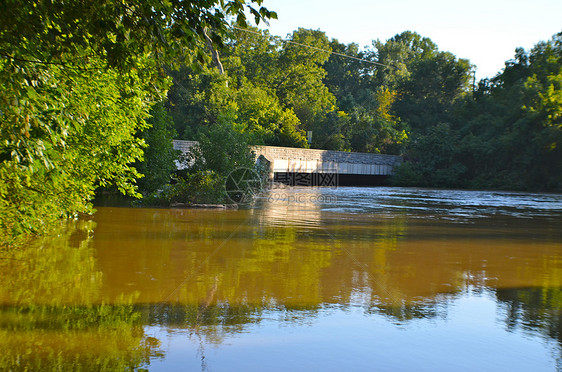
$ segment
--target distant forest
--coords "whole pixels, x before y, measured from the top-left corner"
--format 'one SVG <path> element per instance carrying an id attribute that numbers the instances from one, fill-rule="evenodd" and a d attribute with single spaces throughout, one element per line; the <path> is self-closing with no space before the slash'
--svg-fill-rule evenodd
<path id="1" fill-rule="evenodd" d="M 243 29 L 236 28 L 215 56 L 214 63 L 193 65 L 169 72 L 174 81 L 164 106 L 172 117 L 177 139 L 197 139 L 200 132 L 216 124 L 231 126 L 248 135 L 249 143 L 403 155 L 407 161 L 397 171 L 392 181 L 395 185 L 526 190 L 562 190 L 562 32 L 550 40 L 538 42 L 532 50 L 517 49 L 514 56 L 495 77 L 477 82 L 473 79 L 474 66 L 468 61 L 440 49 L 430 39 L 408 30 L 384 42 L 377 40 L 368 49 L 360 49 L 357 44 L 343 44 L 318 30 L 298 29 L 286 40 L 255 28 Z M 306 131 L 312 131 L 312 140 L 308 144 Z"/>

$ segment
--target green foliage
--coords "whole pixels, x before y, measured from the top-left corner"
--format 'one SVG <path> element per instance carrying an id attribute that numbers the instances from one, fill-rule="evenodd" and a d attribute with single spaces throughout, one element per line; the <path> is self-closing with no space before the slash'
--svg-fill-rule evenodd
<path id="1" fill-rule="evenodd" d="M 249 135 L 227 118 L 222 119 L 214 126 L 202 128 L 198 137 L 198 145 L 191 150 L 188 156 L 188 162 L 192 164 L 189 170 L 190 173 L 185 180 L 187 183 L 182 194 L 192 201 L 200 203 L 221 203 L 230 202 L 226 198 L 226 179 L 234 172 L 241 169 L 254 170 L 255 158 L 249 147 Z"/>
<path id="2" fill-rule="evenodd" d="M 442 68 L 422 69 L 424 77 L 402 85 L 413 93 L 394 107 L 410 122 L 413 134 L 408 153 L 412 162 L 402 165 L 394 177 L 395 184 L 413 184 L 431 186 L 514 189 L 525 190 L 562 190 L 562 152 L 560 145 L 562 138 L 562 34 L 557 34 L 549 42 L 539 42 L 529 53 L 518 47 L 513 60 L 507 61 L 505 69 L 490 81 L 481 81 L 472 97 L 464 93 L 467 80 L 463 72 L 467 67 L 461 59 L 456 64 L 451 56 L 441 60 Z M 432 125 L 430 120 L 443 120 L 449 124 Z M 416 108 L 423 101 L 424 107 Z M 439 84 L 432 87 L 432 81 Z M 438 76 L 451 78 L 443 79 Z"/>
<path id="3" fill-rule="evenodd" d="M 329 56 L 329 52 L 312 49 L 281 40 L 257 29 L 251 29 L 247 32 L 237 30 L 228 44 L 223 60 L 227 72 L 232 78 L 231 83 L 239 92 L 238 106 L 240 110 L 239 123 L 251 129 L 256 125 L 250 121 L 261 121 L 255 133 L 259 133 L 256 142 L 271 145 L 280 145 L 298 147 L 306 147 L 304 130 L 309 130 L 319 121 L 323 120 L 327 113 L 335 110 L 335 99 L 323 82 L 326 73 L 322 66 Z M 290 41 L 322 49 L 329 49 L 329 43 L 325 34 L 320 31 L 300 29 L 292 34 Z"/>
<path id="4" fill-rule="evenodd" d="M 314 126 L 312 127 L 313 135 L 311 147 L 331 150 L 344 151 L 349 149 L 349 141 L 345 136 L 346 131 L 351 122 L 349 115 L 342 111 L 336 111 L 338 112 L 331 111 L 320 121 L 316 122 Z"/>
<path id="5" fill-rule="evenodd" d="M 168 184 L 146 196 L 138 204 L 145 206 L 169 206 L 175 203 L 192 204 L 216 204 L 225 203 L 226 197 L 224 183 L 224 179 L 218 176 L 216 172 L 209 170 L 187 173 L 186 175 L 177 177 L 174 184 Z"/>
<path id="6" fill-rule="evenodd" d="M 357 58 L 367 58 L 365 52 L 360 52 L 356 44 L 344 45 L 334 40 L 330 42 L 323 32 L 316 30 L 297 29 L 287 42 L 255 29 L 245 32 L 237 30 L 228 44 L 223 60 L 225 67 L 242 99 L 237 99 L 237 122 L 245 126 L 254 136 L 254 143 L 274 145 L 306 147 L 303 130 L 313 130 L 311 146 L 317 148 L 388 153 L 401 153 L 407 138 L 406 125 L 390 112 L 397 94 L 381 86 L 373 87 L 372 80 L 375 65 L 329 53 L 330 49 Z"/>
<path id="7" fill-rule="evenodd" d="M 144 150 L 143 160 L 135 164 L 137 171 L 145 176 L 137 180 L 139 188 L 144 194 L 154 192 L 169 182 L 171 174 L 176 169 L 175 162 L 178 155 L 176 150 L 173 149 L 172 141 L 175 134 L 173 127 L 173 122 L 171 118 L 164 107 L 163 103 L 157 103 L 150 111 L 151 116 L 146 122 L 151 126 L 142 132 L 141 136 L 147 146 Z"/>
<path id="8" fill-rule="evenodd" d="M 177 177 L 174 184 L 165 186 L 164 188 L 149 195 L 142 201 L 142 205 L 160 205 L 165 206 L 175 203 L 198 204 L 220 204 L 228 202 L 225 186 L 227 177 L 234 171 L 240 169 L 254 169 L 255 158 L 249 147 L 249 135 L 232 122 L 232 118 L 221 118 L 217 124 L 201 127 L 197 138 L 199 143 L 189 151 L 186 157 L 182 161 L 188 166 L 187 173 Z"/>
<path id="9" fill-rule="evenodd" d="M 562 151 L 560 147 L 562 136 L 562 98 L 561 94 L 562 62 L 562 34 L 557 34 L 549 42 L 540 42 L 528 53 L 518 48 L 514 59 L 507 62 L 504 71 L 486 85 L 481 84 L 473 102 L 466 103 L 471 110 L 460 113 L 459 121 L 465 121 L 458 127 L 465 136 L 463 143 L 469 146 L 463 150 L 463 157 L 471 151 L 476 154 L 469 159 L 489 157 L 493 160 L 468 163 L 477 186 L 533 190 L 562 190 Z"/>
<path id="10" fill-rule="evenodd" d="M 193 148 L 189 155 L 189 162 L 192 163 L 190 170 L 195 171 L 211 170 L 221 177 L 225 177 L 233 170 L 237 168 L 253 168 L 254 164 L 254 154 L 249 150 L 248 135 L 234 125 L 226 117 L 214 126 L 201 128 L 198 138 L 198 145 Z"/>
<path id="11" fill-rule="evenodd" d="M 232 32 L 231 36 L 227 41 L 227 46 L 223 53 L 223 61 L 228 74 L 233 80 L 233 84 L 239 85 L 249 81 L 256 86 L 263 88 L 272 87 L 275 77 L 279 72 L 279 56 L 282 49 L 282 42 L 281 38 L 272 35 L 266 30 L 260 30 L 256 28 L 248 28 L 247 31 L 236 29 Z"/>
<path id="12" fill-rule="evenodd" d="M 223 117 L 228 117 L 232 121 L 238 123 L 242 130 L 250 134 L 250 142 L 254 144 L 279 145 L 284 146 L 303 147 L 307 146 L 305 135 L 298 127 L 300 122 L 291 109 L 284 109 L 275 94 L 269 89 L 256 86 L 246 80 L 238 86 L 233 83 L 233 79 L 221 74 L 214 69 L 204 68 L 198 73 L 186 67 L 177 72 L 171 72 L 174 79 L 174 84 L 168 96 L 172 115 L 177 130 L 182 139 L 194 139 L 201 128 L 214 125 Z"/>
<path id="13" fill-rule="evenodd" d="M 314 121 L 323 118 L 327 112 L 335 110 L 335 98 L 322 81 L 326 74 L 322 66 L 328 59 L 330 54 L 320 50 L 330 50 L 329 42 L 325 32 L 301 29 L 294 31 L 290 41 L 319 49 L 312 49 L 291 43 L 286 43 L 279 58 L 279 70 L 273 83 L 280 101 L 285 105 L 292 108 L 306 130 L 311 128 Z"/>
<path id="14" fill-rule="evenodd" d="M 126 77 L 113 70 L 108 70 L 103 74 L 96 69 L 97 63 L 92 62 L 92 69 L 87 71 L 65 69 L 57 65 L 31 64 L 22 68 L 11 62 L 5 61 L 1 64 L 0 77 L 2 109 L 0 155 L 0 212 L 3 217 L 0 229 L 6 237 L 28 232 L 41 231 L 55 219 L 81 212 L 87 213 L 91 211 L 89 202 L 96 187 L 113 184 L 122 192 L 135 196 L 134 179 L 140 175 L 131 164 L 142 155 L 142 140 L 136 137 L 135 133 L 147 127 L 144 121 L 150 104 L 154 97 L 144 89 L 142 77 L 132 71 Z"/>
<path id="15" fill-rule="evenodd" d="M 493 79 L 480 81 L 477 88 L 470 89 L 473 66 L 468 61 L 442 51 L 429 39 L 408 31 L 397 35 L 385 42 L 375 41 L 370 49 L 362 51 L 354 44 L 344 45 L 335 40 L 330 41 L 322 31 L 299 29 L 286 42 L 256 29 L 246 32 L 237 30 L 228 41 L 223 60 L 229 76 L 215 77 L 217 86 L 210 84 L 211 89 L 197 88 L 192 92 L 208 92 L 198 101 L 204 109 L 191 111 L 195 116 L 199 112 L 212 113 L 212 119 L 198 120 L 194 127 L 216 123 L 220 115 L 229 116 L 250 134 L 252 143 L 275 145 L 305 146 L 302 130 L 313 130 L 311 147 L 327 149 L 406 155 L 409 161 L 398 169 L 393 182 L 402 185 L 414 184 L 427 186 L 558 190 L 562 188 L 561 115 L 561 35 L 556 35 L 550 42 L 541 42 L 529 53 L 519 47 L 513 60 L 506 62 L 506 68 Z M 331 50 L 354 57 L 346 58 L 323 50 Z M 291 132 L 287 139 L 282 136 L 283 131 Z M 297 44 L 305 44 L 319 49 L 312 49 Z"/>
<path id="16" fill-rule="evenodd" d="M 332 54 L 323 66 L 326 72 L 324 83 L 336 98 L 338 107 L 342 111 L 349 112 L 354 110 L 362 104 L 360 96 L 366 92 L 370 91 L 370 87 L 367 84 L 368 77 L 374 72 L 374 64 L 364 62 L 357 60 L 367 58 L 364 52 L 359 51 L 359 45 L 351 43 L 347 45 L 339 43 L 336 39 L 332 39 L 330 43 L 330 47 L 333 52 L 339 54 Z M 341 54 L 352 57 L 348 58 Z"/>
<path id="17" fill-rule="evenodd" d="M 248 10 L 257 22 L 276 17 L 276 13 L 262 7 L 256 10 L 255 5 L 262 5 L 260 0 L 250 1 L 238 0 L 218 1 L 214 0 L 178 2 L 142 1 L 130 1 L 126 3 L 110 1 L 97 1 L 69 2 L 58 0 L 47 2 L 7 0 L 3 5 L 6 11 L 0 15 L 2 30 L 0 34 L 0 50 L 5 57 L 11 56 L 16 60 L 31 59 L 49 63 L 74 64 L 79 60 L 86 60 L 93 55 L 102 56 L 108 66 L 127 71 L 138 69 L 156 68 L 165 64 L 186 62 L 186 58 L 194 57 L 200 61 L 206 60 L 205 53 L 201 48 L 205 40 L 202 32 L 207 26 L 213 29 L 212 40 L 220 45 L 228 27 L 227 18 L 234 17 L 240 26 L 247 26 L 245 10 Z M 137 56 L 150 55 L 155 63 L 148 66 Z"/>
<path id="18" fill-rule="evenodd" d="M 374 41 L 374 49 L 371 53 L 372 58 L 385 66 L 379 69 L 372 75 L 371 84 L 383 86 L 398 97 L 392 104 L 392 113 L 410 126 L 411 130 L 420 133 L 440 122 L 451 122 L 457 103 L 468 93 L 472 67 L 467 60 L 457 58 L 449 52 L 439 51 L 437 47 L 430 39 L 421 37 L 418 33 L 406 31 L 390 39 L 385 43 Z"/>
<path id="19" fill-rule="evenodd" d="M 236 103 L 239 108 L 237 112 L 237 117 L 236 121 L 245 126 L 244 131 L 252 134 L 252 143 L 257 144 L 264 144 L 278 146 L 301 147 L 308 147 L 307 141 L 303 131 L 298 129 L 300 121 L 291 109 L 283 109 L 277 97 L 272 93 L 265 89 L 253 86 L 248 82 L 237 91 Z"/>
<path id="20" fill-rule="evenodd" d="M 462 177 L 467 168 L 457 161 L 456 156 L 456 145 L 457 139 L 449 124 L 441 123 L 430 128 L 426 134 L 417 136 L 412 139 L 410 150 L 410 154 L 413 158 L 414 162 L 406 162 L 398 167 L 392 181 L 396 185 L 434 186 L 445 187 L 462 187 Z"/>
<path id="21" fill-rule="evenodd" d="M 424 180 L 421 172 L 413 161 L 407 161 L 393 168 L 393 172 L 394 172 L 391 178 L 391 185 L 396 186 L 422 186 Z"/>
<path id="22" fill-rule="evenodd" d="M 208 126 L 217 122 L 219 116 L 236 112 L 237 107 L 234 101 L 234 90 L 228 87 L 228 80 L 226 76 L 220 74 L 216 69 L 202 68 L 197 71 L 187 65 L 178 70 L 169 72 L 173 79 L 173 85 L 168 93 L 168 102 L 170 113 L 173 119 L 176 131 L 180 139 L 193 140 L 197 134 L 200 127 Z"/>
<path id="23" fill-rule="evenodd" d="M 471 75 L 471 66 L 467 60 L 457 60 L 451 53 L 443 52 L 435 52 L 431 58 L 415 61 L 411 67 L 411 77 L 399 87 L 398 91 L 401 98 L 394 105 L 394 113 L 410 125 L 411 129 L 421 133 L 439 122 L 450 122 L 454 116 L 454 112 L 457 105 L 469 90 L 469 83 Z"/>
<path id="24" fill-rule="evenodd" d="M 191 2 L 134 1 L 125 3 L 109 1 L 66 2 L 58 0 L 47 2 L 28 1 L 17 2 L 11 0 L 4 3 L 0 19 L 0 213 L 0 239 L 3 243 L 24 233 L 44 231 L 57 218 L 91 212 L 90 201 L 96 188 L 114 185 L 120 192 L 139 197 L 134 182 L 140 175 L 132 164 L 142 158 L 143 141 L 139 133 L 148 127 L 146 122 L 151 106 L 162 99 L 170 83 L 162 67 L 206 61 L 203 30 L 208 27 L 215 42 L 220 45 L 227 29 L 227 17 L 235 17 L 238 24 L 245 26 L 246 9 L 257 21 L 277 16 L 261 6 L 259 0 L 247 2 L 242 0 Z"/>
<path id="25" fill-rule="evenodd" d="M 400 119 L 391 113 L 392 107 L 397 98 L 397 94 L 385 87 L 379 86 L 376 90 L 362 93 L 370 96 L 370 100 L 365 100 L 363 105 L 356 109 L 353 113 L 353 124 L 347 137 L 351 138 L 351 148 L 356 151 L 367 152 L 391 154 L 400 155 L 408 139 L 407 126 Z"/>

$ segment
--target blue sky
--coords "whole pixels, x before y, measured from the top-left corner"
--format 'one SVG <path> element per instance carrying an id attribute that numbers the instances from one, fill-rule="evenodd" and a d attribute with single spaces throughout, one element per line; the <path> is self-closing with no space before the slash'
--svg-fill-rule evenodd
<path id="1" fill-rule="evenodd" d="M 429 38 L 437 44 L 440 50 L 451 52 L 460 58 L 469 59 L 477 68 L 477 78 L 492 77 L 504 67 L 504 62 L 513 57 L 515 48 L 520 46 L 529 49 L 540 40 L 550 39 L 552 35 L 562 31 L 562 0 L 486 0 L 461 1 L 429 0 L 422 1 L 402 0 L 374 1 L 360 0 L 337 1 L 332 0 L 264 0 L 264 6 L 277 12 L 279 19 L 271 21 L 269 29 L 273 35 L 285 36 L 299 27 L 323 30 L 330 37 L 345 43 L 355 42 L 361 47 L 371 44 L 372 40 L 378 39 L 384 41 L 405 30 L 411 30 Z"/>

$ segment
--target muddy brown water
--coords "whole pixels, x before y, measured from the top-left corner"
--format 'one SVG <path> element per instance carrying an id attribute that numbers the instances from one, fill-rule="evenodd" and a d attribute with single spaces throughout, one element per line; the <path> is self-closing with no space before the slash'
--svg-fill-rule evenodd
<path id="1" fill-rule="evenodd" d="M 562 195 L 547 194 L 395 188 L 341 188 L 280 188 L 263 195 L 251 206 L 237 210 L 151 209 L 99 207 L 93 219 L 68 222 L 55 235 L 35 241 L 24 249 L 2 254 L 0 261 L 0 370 L 109 370 L 308 371 L 461 370 L 552 371 L 562 367 Z"/>

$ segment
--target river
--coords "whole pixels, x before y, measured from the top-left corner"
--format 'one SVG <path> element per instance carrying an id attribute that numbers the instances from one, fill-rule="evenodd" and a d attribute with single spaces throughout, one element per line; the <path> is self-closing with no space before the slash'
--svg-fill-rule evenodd
<path id="1" fill-rule="evenodd" d="M 251 207 L 235 210 L 153 209 L 99 207 L 94 217 L 65 223 L 55 235 L 38 240 L 17 251 L 0 253 L 0 370 L 68 370 L 233 371 L 451 371 L 553 371 L 562 369 L 562 195 L 529 193 L 398 188 L 277 188 L 259 197 Z"/>

